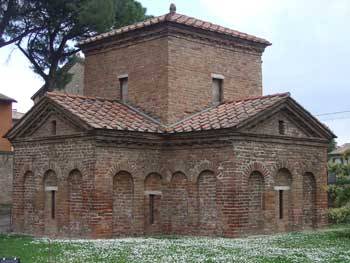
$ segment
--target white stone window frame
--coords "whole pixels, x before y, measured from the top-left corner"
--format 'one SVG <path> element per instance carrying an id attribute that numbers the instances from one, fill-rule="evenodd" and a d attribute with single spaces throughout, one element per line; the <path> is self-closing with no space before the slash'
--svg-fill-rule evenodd
<path id="1" fill-rule="evenodd" d="M 128 86 L 129 78 L 128 74 L 122 74 L 118 76 L 119 83 L 120 95 L 120 101 L 125 102 L 125 104 L 128 100 Z"/>
<path id="2" fill-rule="evenodd" d="M 276 191 L 281 191 L 279 190 L 287 191 L 291 189 L 290 186 L 275 186 L 274 189 Z"/>
<path id="3" fill-rule="evenodd" d="M 221 74 L 213 73 L 211 74 L 212 84 L 212 102 L 214 105 L 219 104 L 224 101 L 224 81 L 225 77 Z"/>
<path id="4" fill-rule="evenodd" d="M 45 191 L 57 191 L 58 189 L 58 187 L 56 186 L 46 186 L 45 189 Z"/>

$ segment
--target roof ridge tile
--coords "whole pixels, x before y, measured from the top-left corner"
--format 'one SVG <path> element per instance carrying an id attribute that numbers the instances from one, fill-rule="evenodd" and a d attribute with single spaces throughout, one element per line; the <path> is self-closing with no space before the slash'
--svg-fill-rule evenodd
<path id="1" fill-rule="evenodd" d="M 178 13 L 168 13 L 163 15 L 154 17 L 146 20 L 129 25 L 90 37 L 79 42 L 78 45 L 82 45 L 97 41 L 98 40 L 127 32 L 146 27 L 155 24 L 160 23 L 165 21 L 170 22 L 181 24 L 192 27 L 199 28 L 205 30 L 233 36 L 234 37 L 245 39 L 251 41 L 256 42 L 267 45 L 271 45 L 271 43 L 265 39 L 258 37 L 232 29 L 209 22 L 190 16 L 185 15 Z M 192 23 L 188 23 L 189 20 Z"/>

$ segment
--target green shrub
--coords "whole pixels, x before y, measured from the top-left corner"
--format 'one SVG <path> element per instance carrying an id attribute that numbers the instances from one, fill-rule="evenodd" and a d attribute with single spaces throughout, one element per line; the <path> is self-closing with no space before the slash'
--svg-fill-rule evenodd
<path id="1" fill-rule="evenodd" d="M 350 203 L 348 203 L 348 204 L 339 208 L 332 208 L 328 210 L 328 216 L 329 220 L 333 223 L 339 224 L 340 223 L 350 223 Z"/>

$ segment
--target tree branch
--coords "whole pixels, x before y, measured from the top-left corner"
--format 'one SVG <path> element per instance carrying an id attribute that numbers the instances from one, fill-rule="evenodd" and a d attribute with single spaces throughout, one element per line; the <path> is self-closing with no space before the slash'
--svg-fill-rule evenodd
<path id="1" fill-rule="evenodd" d="M 20 43 L 18 43 L 16 44 L 19 49 L 27 58 L 33 65 L 38 74 L 46 81 L 47 80 L 47 76 L 43 70 L 41 68 L 39 64 L 37 64 L 36 60 L 30 54 L 26 52 L 26 50 L 21 47 Z"/>
<path id="2" fill-rule="evenodd" d="M 63 53 L 64 58 L 65 57 L 69 57 L 75 54 L 81 50 L 82 49 L 78 48 L 70 52 Z"/>
<path id="3" fill-rule="evenodd" d="M 12 44 L 21 40 L 26 36 L 31 33 L 35 32 L 35 31 L 40 29 L 36 28 L 33 28 L 31 29 L 30 29 L 22 33 L 18 36 L 15 37 L 10 40 L 6 41 L 2 39 L 0 39 L 0 48 L 8 45 Z"/>

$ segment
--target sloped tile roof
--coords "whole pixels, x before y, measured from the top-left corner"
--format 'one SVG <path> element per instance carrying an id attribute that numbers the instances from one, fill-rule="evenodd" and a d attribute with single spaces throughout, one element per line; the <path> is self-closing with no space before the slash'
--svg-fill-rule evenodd
<path id="1" fill-rule="evenodd" d="M 50 92 L 45 95 L 79 118 L 93 128 L 100 128 L 118 130 L 126 130 L 144 132 L 153 132 L 157 133 L 162 132 L 159 125 L 142 114 L 117 101 L 97 98 L 74 95 L 61 94 Z"/>
<path id="2" fill-rule="evenodd" d="M 290 96 L 290 93 L 282 93 L 273 95 L 263 96 L 237 101 L 227 102 L 205 111 L 179 122 L 173 126 L 169 132 L 184 132 L 208 130 L 227 128 L 232 128 L 251 117 L 265 110 Z"/>
<path id="3" fill-rule="evenodd" d="M 251 41 L 267 45 L 271 45 L 271 43 L 265 39 L 244 33 L 231 29 L 214 24 L 209 22 L 204 21 L 191 17 L 177 13 L 169 13 L 164 15 L 156 17 L 140 22 L 117 29 L 88 38 L 79 42 L 79 45 L 82 45 L 94 42 L 103 39 L 124 33 L 147 27 L 152 25 L 159 24 L 163 22 L 169 22 L 201 29 L 204 30 L 218 33 L 235 37 L 242 39 Z"/>
<path id="4" fill-rule="evenodd" d="M 185 132 L 209 130 L 234 127 L 251 117 L 265 110 L 291 95 L 288 93 L 257 97 L 238 101 L 227 102 L 193 115 L 185 119 L 167 127 L 161 124 L 147 115 L 116 100 L 109 100 L 100 98 L 63 94 L 48 92 L 46 96 L 79 118 L 93 128 L 99 128 L 115 130 L 125 130 L 142 132 L 165 133 L 178 133 Z"/>
<path id="5" fill-rule="evenodd" d="M 17 102 L 17 101 L 7 96 L 0 93 L 0 101 L 13 102 Z"/>

